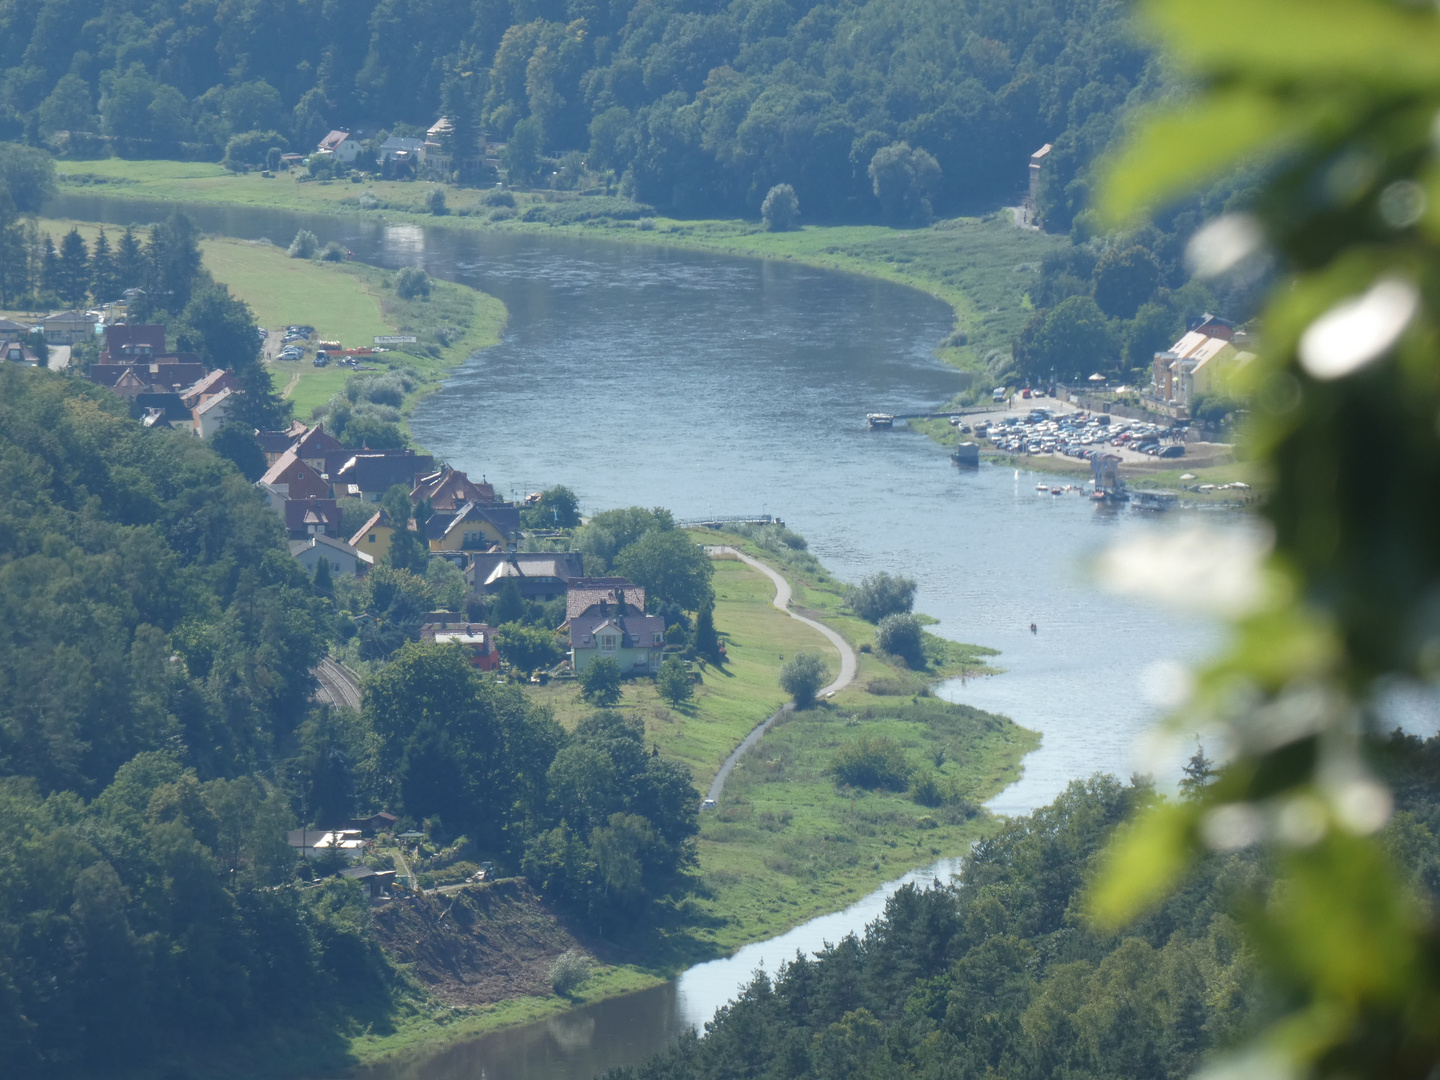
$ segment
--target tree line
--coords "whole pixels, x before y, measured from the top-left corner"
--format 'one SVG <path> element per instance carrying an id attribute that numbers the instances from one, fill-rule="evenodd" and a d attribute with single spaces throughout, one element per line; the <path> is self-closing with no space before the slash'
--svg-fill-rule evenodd
<path id="1" fill-rule="evenodd" d="M 1055 145 L 1045 201 L 1065 229 L 1088 191 L 1084 168 L 1111 137 L 1121 109 L 1160 90 L 1162 75 L 1127 30 L 1125 8 L 1092 0 L 899 4 L 891 0 L 834 0 L 811 7 L 782 0 L 738 0 L 724 7 L 681 0 L 603 5 L 586 0 L 440 0 L 365 0 L 344 6 L 241 0 L 213 9 L 163 0 L 138 18 L 124 0 L 47 0 L 0 9 L 0 136 L 81 154 L 109 147 L 130 156 L 220 158 L 233 139 L 308 152 L 331 126 L 417 135 L 444 113 L 462 169 L 481 131 L 533 150 L 581 152 L 595 171 L 612 170 L 628 194 L 674 213 L 757 215 L 770 188 L 789 183 L 807 221 L 911 221 L 1020 196 L 1029 154 L 1046 141 Z"/>

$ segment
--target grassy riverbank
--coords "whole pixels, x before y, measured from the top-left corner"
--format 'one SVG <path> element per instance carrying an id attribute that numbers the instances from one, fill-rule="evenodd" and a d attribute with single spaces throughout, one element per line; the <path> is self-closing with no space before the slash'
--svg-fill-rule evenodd
<path id="1" fill-rule="evenodd" d="M 218 204 L 326 213 L 377 215 L 387 220 L 447 228 L 537 231 L 785 260 L 877 278 L 921 289 L 950 305 L 956 316 L 956 333 L 937 346 L 937 355 L 956 368 L 988 375 L 995 352 L 1005 352 L 1030 315 L 1028 292 L 1044 255 L 1067 244 L 1067 239 L 1014 227 L 1006 210 L 984 218 L 957 218 L 912 231 L 875 226 L 809 226 L 789 233 L 766 233 L 754 222 L 739 220 L 678 220 L 656 217 L 642 222 L 604 219 L 566 224 L 522 220 L 528 208 L 558 195 L 518 193 L 514 210 L 488 208 L 481 201 L 486 191 L 446 187 L 449 214 L 435 217 L 423 209 L 429 183 L 387 181 L 298 183 L 290 176 L 233 175 L 214 164 L 159 161 L 61 161 L 58 166 L 63 190 L 115 198 Z"/>

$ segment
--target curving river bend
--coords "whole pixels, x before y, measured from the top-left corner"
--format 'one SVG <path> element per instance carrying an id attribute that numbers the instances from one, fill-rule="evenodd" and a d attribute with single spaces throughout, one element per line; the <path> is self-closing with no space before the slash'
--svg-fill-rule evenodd
<path id="1" fill-rule="evenodd" d="M 301 226 L 346 245 L 363 261 L 394 267 L 412 264 L 499 296 L 511 313 L 503 343 L 473 358 L 417 409 L 411 426 L 419 442 L 448 462 L 518 494 L 560 482 L 575 489 L 588 510 L 635 503 L 667 506 L 679 516 L 768 512 L 782 516 L 838 576 L 852 580 L 879 569 L 903 572 L 921 582 L 916 608 L 940 618 L 939 633 L 1001 649 L 1002 677 L 942 686 L 943 695 L 1005 715 L 1043 733 L 1043 746 L 1026 760 L 1024 777 L 990 803 L 997 812 L 1016 815 L 1048 803 L 1070 780 L 1100 771 L 1129 775 L 1138 739 L 1156 713 L 1139 691 L 1145 669 L 1158 661 L 1199 659 L 1220 640 L 1215 626 L 1098 592 L 1085 564 L 1104 544 L 1132 531 L 1166 526 L 1135 514 L 1100 512 L 1085 500 L 1037 495 L 1033 476 L 994 466 L 959 471 L 933 443 L 908 431 L 869 433 L 862 424 L 866 411 L 915 411 L 935 406 L 955 392 L 958 377 L 930 353 L 950 328 L 950 310 L 926 295 L 891 284 L 798 266 L 544 235 L 473 232 L 242 208 L 185 207 L 207 231 L 285 242 Z M 368 1071 L 371 1080 L 580 1080 L 653 1054 L 687 1026 L 702 1025 L 762 964 L 771 971 L 786 958 L 862 928 L 880 914 L 893 883 L 865 900 L 725 959 L 695 967 L 670 984 L 487 1036 L 436 1055 Z M 66 194 L 47 209 L 57 215 L 122 224 L 155 221 L 171 208 Z M 923 882 L 952 870 L 948 861 L 908 876 Z"/>

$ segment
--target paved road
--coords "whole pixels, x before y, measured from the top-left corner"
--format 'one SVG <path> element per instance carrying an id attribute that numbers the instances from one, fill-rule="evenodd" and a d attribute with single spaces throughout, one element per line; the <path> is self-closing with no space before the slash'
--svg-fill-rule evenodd
<path id="1" fill-rule="evenodd" d="M 730 546 L 714 546 L 707 549 L 709 553 L 731 555 L 760 571 L 772 580 L 776 588 L 772 606 L 820 632 L 839 650 L 841 662 L 839 675 L 833 682 L 820 690 L 819 696 L 823 698 L 844 689 L 854 680 L 857 670 L 857 658 L 850 646 L 836 631 L 816 621 L 789 610 L 792 592 L 789 582 L 780 574 L 764 563 Z M 741 757 L 755 746 L 768 729 L 779 719 L 795 707 L 788 703 L 774 714 L 756 726 L 727 758 L 715 775 L 706 796 L 707 801 L 718 801 L 728 777 Z"/>
<path id="2" fill-rule="evenodd" d="M 320 696 L 329 700 L 332 705 L 346 706 L 359 710 L 362 704 L 362 697 L 357 677 L 350 669 L 326 656 L 312 672 L 321 684 Z"/>

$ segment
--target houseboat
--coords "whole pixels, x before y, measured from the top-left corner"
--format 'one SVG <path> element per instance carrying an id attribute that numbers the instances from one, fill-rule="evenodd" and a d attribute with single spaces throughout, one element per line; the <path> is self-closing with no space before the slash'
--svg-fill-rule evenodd
<path id="1" fill-rule="evenodd" d="M 877 412 L 867 414 L 867 424 L 870 429 L 889 429 L 893 427 L 895 418 L 893 414 Z"/>

